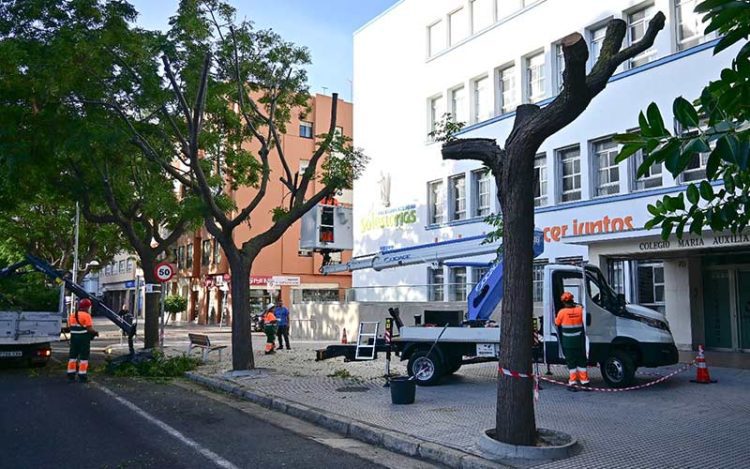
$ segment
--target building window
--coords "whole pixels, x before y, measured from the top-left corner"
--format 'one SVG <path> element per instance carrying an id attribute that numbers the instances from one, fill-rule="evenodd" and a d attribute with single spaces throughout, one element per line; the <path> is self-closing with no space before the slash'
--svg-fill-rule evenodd
<path id="1" fill-rule="evenodd" d="M 502 19 L 513 14 L 528 5 L 532 3 L 537 0 L 496 0 L 497 6 L 497 10 L 498 14 L 497 16 L 498 20 Z"/>
<path id="2" fill-rule="evenodd" d="M 451 210 L 450 217 L 451 221 L 466 220 L 466 198 L 465 175 L 460 175 L 449 178 L 450 195 L 451 203 Z"/>
<path id="3" fill-rule="evenodd" d="M 558 151 L 558 155 L 561 193 L 561 202 L 567 202 L 576 201 L 581 199 L 581 172 L 580 149 L 578 146 L 571 148 Z"/>
<path id="4" fill-rule="evenodd" d="M 300 137 L 307 138 L 313 138 L 313 124 L 310 122 L 301 121 L 299 129 Z"/>
<path id="5" fill-rule="evenodd" d="M 465 8 L 460 8 L 449 15 L 449 29 L 450 27 L 449 35 L 450 41 L 449 46 L 453 46 L 468 36 L 469 32 L 469 26 Z"/>
<path id="6" fill-rule="evenodd" d="M 213 245 L 213 264 L 218 265 L 221 263 L 221 248 L 219 243 L 217 239 L 213 239 L 212 243 Z"/>
<path id="7" fill-rule="evenodd" d="M 182 269 L 185 265 L 185 246 L 179 246 L 178 248 L 177 261 L 177 265 L 178 269 Z"/>
<path id="8" fill-rule="evenodd" d="M 474 171 L 472 175 L 474 190 L 474 216 L 480 217 L 484 217 L 490 214 L 491 206 L 491 182 L 489 170 Z"/>
<path id="9" fill-rule="evenodd" d="M 694 11 L 699 1 L 697 0 L 675 0 L 675 20 L 677 44 L 678 52 L 712 40 L 716 37 L 716 33 L 712 32 L 707 35 L 704 34 L 705 26 L 702 21 L 701 15 Z"/>
<path id="10" fill-rule="evenodd" d="M 210 264 L 211 256 L 211 240 L 204 240 L 202 241 L 201 264 L 203 266 L 207 266 Z"/>
<path id="11" fill-rule="evenodd" d="M 555 45 L 555 62 L 556 84 L 558 92 L 563 89 L 564 78 L 565 62 L 564 58 L 563 45 L 559 43 Z"/>
<path id="12" fill-rule="evenodd" d="M 301 290 L 301 302 L 308 303 L 312 302 L 316 303 L 325 302 L 339 302 L 339 294 L 338 289 L 329 288 L 327 289 L 305 289 Z"/>
<path id="13" fill-rule="evenodd" d="M 441 95 L 430 100 L 430 132 L 437 130 L 437 125 L 440 121 L 443 110 L 443 99 Z"/>
<path id="14" fill-rule="evenodd" d="M 483 77 L 475 80 L 473 83 L 473 106 L 474 110 L 473 121 L 474 123 L 483 121 L 491 117 L 489 102 L 489 81 L 488 77 Z"/>
<path id="15" fill-rule="evenodd" d="M 534 198 L 534 206 L 539 207 L 547 205 L 547 183 L 548 179 L 547 174 L 547 153 L 537 154 L 534 161 L 534 177 L 535 181 Z"/>
<path id="16" fill-rule="evenodd" d="M 193 266 L 193 245 L 192 243 L 187 245 L 186 256 L 186 268 L 191 269 Z"/>
<path id="17" fill-rule="evenodd" d="M 634 44 L 642 39 L 646 32 L 650 21 L 656 12 L 654 4 L 647 7 L 634 11 L 628 15 L 628 45 Z M 635 57 L 629 61 L 629 67 L 634 68 L 648 63 L 654 59 L 656 55 L 656 49 L 652 47 Z"/>
<path id="18" fill-rule="evenodd" d="M 604 39 L 606 35 L 606 26 L 595 28 L 589 30 L 590 56 L 589 65 L 587 70 L 590 71 L 600 55 Z"/>
<path id="19" fill-rule="evenodd" d="M 471 3 L 472 27 L 472 32 L 476 33 L 488 27 L 494 23 L 494 6 L 493 4 L 494 0 L 472 0 Z"/>
<path id="20" fill-rule="evenodd" d="M 542 100 L 545 96 L 544 85 L 544 68 L 545 62 L 544 53 L 540 53 L 526 58 L 526 75 L 527 93 L 528 101 L 531 103 L 535 103 Z"/>
<path id="21" fill-rule="evenodd" d="M 134 267 L 134 262 L 132 258 L 129 258 L 128 257 L 126 266 L 127 272 L 132 272 Z"/>
<path id="22" fill-rule="evenodd" d="M 644 154 L 641 149 L 632 156 L 630 163 L 631 181 L 633 181 L 633 190 L 637 191 L 661 187 L 662 185 L 662 163 L 658 162 L 653 163 L 646 173 L 642 176 L 638 178 L 638 170 L 644 161 Z"/>
<path id="23" fill-rule="evenodd" d="M 428 26 L 428 54 L 430 57 L 435 55 L 446 48 L 446 32 L 444 23 L 442 20 Z"/>
<path id="24" fill-rule="evenodd" d="M 107 264 L 109 265 L 105 266 L 105 275 L 108 276 L 112 275 L 112 264 Z"/>
<path id="25" fill-rule="evenodd" d="M 533 292 L 533 302 L 543 302 L 544 271 L 544 267 L 547 265 L 548 261 L 544 260 L 535 260 L 533 266 L 533 275 L 532 282 Z"/>
<path id="26" fill-rule="evenodd" d="M 602 196 L 611 195 L 619 193 L 619 183 L 620 179 L 619 168 L 616 158 L 619 152 L 619 146 L 611 139 L 593 142 L 593 160 L 595 171 L 595 178 L 596 196 Z"/>
<path id="27" fill-rule="evenodd" d="M 453 267 L 450 269 L 451 297 L 451 301 L 466 301 L 467 295 L 467 278 L 466 267 Z"/>
<path id="28" fill-rule="evenodd" d="M 660 311 L 664 313 L 665 295 L 664 271 L 662 262 L 649 262 L 645 261 L 637 263 L 637 303 Z"/>
<path id="29" fill-rule="evenodd" d="M 505 114 L 514 111 L 517 105 L 515 78 L 516 69 L 513 65 L 500 70 L 498 73 L 498 96 L 500 100 L 499 106 L 500 114 Z"/>
<path id="30" fill-rule="evenodd" d="M 466 123 L 468 120 L 468 113 L 465 88 L 462 86 L 451 91 L 451 112 L 454 122 Z"/>
<path id="31" fill-rule="evenodd" d="M 120 260 L 118 263 L 118 273 L 123 273 L 126 271 L 125 268 L 125 262 L 124 260 Z"/>
<path id="32" fill-rule="evenodd" d="M 429 219 L 431 224 L 440 224 L 444 222 L 444 208 L 445 204 L 443 188 L 443 181 L 434 181 L 429 183 L 428 184 L 428 199 L 430 213 L 429 214 Z"/>
<path id="33" fill-rule="evenodd" d="M 706 168 L 710 152 L 699 153 L 695 152 L 692 156 L 687 166 L 680 176 L 681 182 L 692 182 L 702 180 L 706 178 Z M 684 130 L 679 123 L 675 123 L 675 127 L 678 133 L 684 137 L 693 137 L 698 136 L 699 132 L 697 129 Z M 707 126 L 707 121 L 703 119 L 701 127 L 706 128 Z M 710 142 L 710 148 L 715 147 L 715 142 Z"/>
<path id="34" fill-rule="evenodd" d="M 473 283 L 474 285 L 478 284 L 487 273 L 488 272 L 490 267 L 486 266 L 487 267 L 473 267 Z"/>
<path id="35" fill-rule="evenodd" d="M 428 272 L 429 278 L 429 301 L 444 301 L 444 274 L 442 266 L 437 268 L 430 268 Z"/>
<path id="36" fill-rule="evenodd" d="M 608 279 L 610 285 L 617 294 L 625 294 L 625 260 L 609 259 L 608 262 Z"/>

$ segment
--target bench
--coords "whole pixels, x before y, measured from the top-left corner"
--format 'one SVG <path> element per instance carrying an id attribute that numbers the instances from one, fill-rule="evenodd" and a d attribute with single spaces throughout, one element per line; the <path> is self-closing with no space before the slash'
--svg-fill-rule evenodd
<path id="1" fill-rule="evenodd" d="M 190 342 L 187 353 L 189 355 L 194 347 L 202 350 L 202 358 L 203 362 L 207 361 L 209 353 L 213 351 L 219 351 L 219 361 L 221 361 L 223 348 L 224 349 L 228 347 L 225 345 L 216 345 L 212 346 L 210 342 L 209 336 L 205 334 L 190 333 L 188 334 Z"/>

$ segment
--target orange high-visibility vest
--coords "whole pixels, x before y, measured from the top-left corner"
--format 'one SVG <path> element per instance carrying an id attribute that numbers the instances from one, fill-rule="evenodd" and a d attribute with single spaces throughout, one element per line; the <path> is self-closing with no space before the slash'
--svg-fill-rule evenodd
<path id="1" fill-rule="evenodd" d="M 579 305 L 562 308 L 558 313 L 555 320 L 555 324 L 561 327 L 563 336 L 569 337 L 582 335 L 583 329 L 583 308 Z"/>

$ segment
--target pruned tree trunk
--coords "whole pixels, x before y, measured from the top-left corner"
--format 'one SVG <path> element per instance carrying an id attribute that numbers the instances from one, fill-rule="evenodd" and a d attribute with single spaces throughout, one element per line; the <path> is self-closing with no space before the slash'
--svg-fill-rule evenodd
<path id="1" fill-rule="evenodd" d="M 582 36 L 575 32 L 562 40 L 565 65 L 563 88 L 558 96 L 543 109 L 533 104 L 524 104 L 517 108 L 514 126 L 505 143 L 505 150 L 501 149 L 494 140 L 478 138 L 449 141 L 442 147 L 443 159 L 480 161 L 491 170 L 496 182 L 503 218 L 503 246 L 504 268 L 501 320 L 500 366 L 513 371 L 531 374 L 532 362 L 532 319 L 533 305 L 532 290 L 534 218 L 534 173 L 533 162 L 536 153 L 546 139 L 576 119 L 588 106 L 594 97 L 601 92 L 619 65 L 643 52 L 652 46 L 658 32 L 665 26 L 665 16 L 658 12 L 652 20 L 642 40 L 621 50 L 626 31 L 626 24 L 621 20 L 610 20 L 599 58 L 587 76 L 588 47 Z M 533 397 L 533 382 L 528 379 L 514 379 L 499 372 L 495 436 L 499 440 L 509 444 L 530 446 L 536 444 L 536 428 Z"/>
<path id="2" fill-rule="evenodd" d="M 158 292 L 145 293 L 144 310 L 144 349 L 156 348 L 159 344 L 159 327 L 160 305 L 160 293 Z M 159 284 L 154 274 L 155 260 L 141 256 L 141 264 L 144 275 L 144 284 Z"/>
<path id="3" fill-rule="evenodd" d="M 227 255 L 231 272 L 232 336 L 232 369 L 237 370 L 253 369 L 255 365 L 251 337 L 249 303 L 249 280 L 251 265 L 245 262 L 241 255 Z"/>

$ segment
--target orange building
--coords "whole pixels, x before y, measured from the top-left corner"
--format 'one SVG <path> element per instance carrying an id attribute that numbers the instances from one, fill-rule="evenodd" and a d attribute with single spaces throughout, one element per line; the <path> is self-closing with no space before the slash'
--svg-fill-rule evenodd
<path id="1" fill-rule="evenodd" d="M 265 248 L 254 262 L 249 279 L 236 279 L 232 277 L 226 260 L 217 241 L 204 229 L 182 237 L 175 248 L 175 260 L 179 273 L 171 283 L 170 291 L 188 299 L 188 309 L 183 319 L 202 323 L 229 323 L 231 316 L 230 281 L 248 281 L 251 289 L 250 300 L 252 313 L 259 312 L 280 294 L 286 305 L 292 304 L 292 291 L 296 301 L 337 300 L 351 284 L 351 273 L 322 276 L 319 272 L 322 261 L 321 254 L 300 250 L 300 221 L 297 221 L 276 243 Z M 302 120 L 294 112 L 286 134 L 280 137 L 289 168 L 303 173 L 309 158 L 315 151 L 316 135 L 326 133 L 330 125 L 331 97 L 319 94 L 311 98 L 311 110 Z M 279 182 L 279 176 L 284 171 L 279 159 L 273 151 L 270 157 L 271 175 L 265 198 L 251 216 L 252 227 L 242 223 L 234 232 L 235 244 L 239 246 L 271 225 L 273 208 L 285 205 L 286 188 Z M 352 104 L 338 100 L 337 130 L 347 136 L 352 136 Z M 246 206 L 256 192 L 253 187 L 241 187 L 232 194 L 238 208 Z M 284 286 L 276 287 L 267 285 L 275 277 L 283 277 Z M 342 204 L 351 204 L 351 194 L 347 191 L 338 198 Z M 318 180 L 310 183 L 310 195 L 322 188 Z M 345 262 L 351 258 L 351 252 L 345 252 L 340 254 Z"/>

